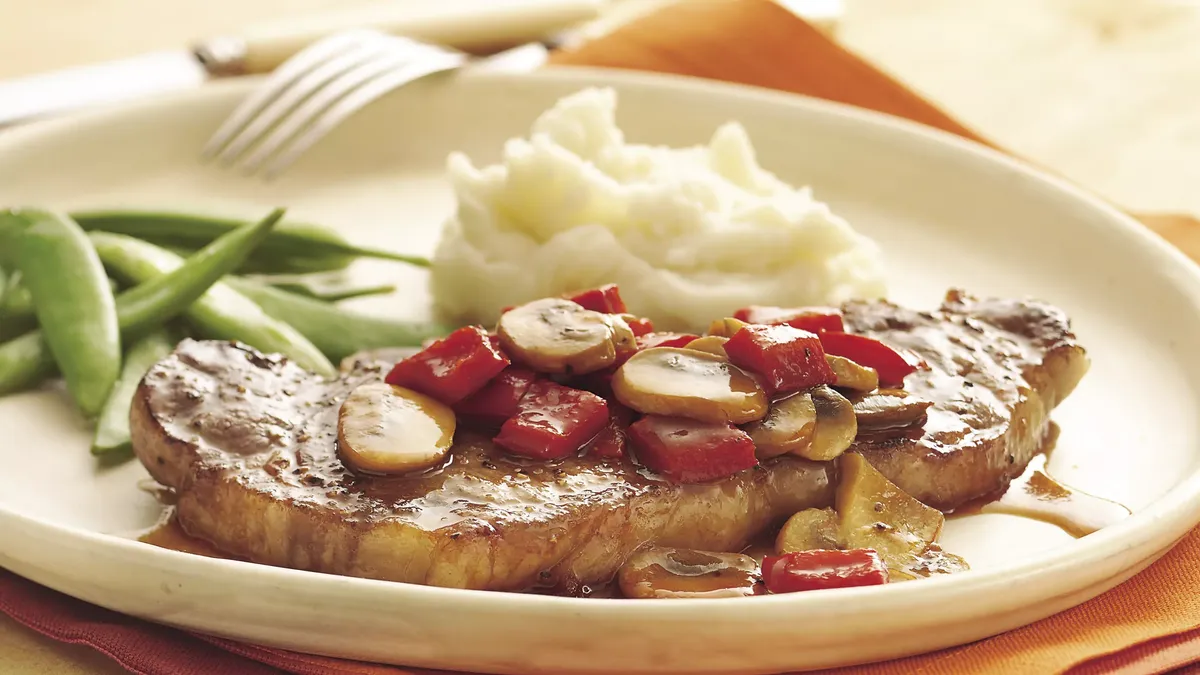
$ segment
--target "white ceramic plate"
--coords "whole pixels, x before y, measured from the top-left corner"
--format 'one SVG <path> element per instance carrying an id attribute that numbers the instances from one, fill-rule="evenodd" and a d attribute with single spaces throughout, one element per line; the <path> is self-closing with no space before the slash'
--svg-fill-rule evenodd
<path id="1" fill-rule="evenodd" d="M 1062 481 L 1133 507 L 1133 518 L 1076 542 L 1049 525 L 999 515 L 951 520 L 943 539 L 947 549 L 964 555 L 976 569 L 962 575 L 885 587 L 735 600 L 633 602 L 460 591 L 330 576 L 191 556 L 144 545 L 118 536 L 153 524 L 160 507 L 135 485 L 146 474 L 136 462 L 101 470 L 87 453 L 87 431 L 57 389 L 0 399 L 0 565 L 84 600 L 163 623 L 296 650 L 412 665 L 495 672 L 769 672 L 884 659 L 964 643 L 1032 622 L 1099 594 L 1151 563 L 1200 519 L 1197 412 L 1200 357 L 1191 344 L 1200 332 L 1200 278 L 1194 265 L 1134 222 L 1072 188 L 978 147 L 896 120 L 788 95 L 690 80 L 601 71 L 559 70 L 532 76 L 478 74 L 423 83 L 386 99 L 335 133 L 283 179 L 268 185 L 197 163 L 201 143 L 250 86 L 239 82 L 83 118 L 34 126 L 0 135 L 0 204 L 31 203 L 65 207 L 130 204 L 259 214 L 277 204 L 292 206 L 292 216 L 342 226 L 352 237 L 407 251 L 428 252 L 453 202 L 441 177 L 445 154 L 458 148 L 485 162 L 496 157 L 503 139 L 525 132 L 535 115 L 559 97 L 587 85 L 610 84 L 621 92 L 620 122 L 633 140 L 679 145 L 703 141 L 722 122 L 735 118 L 745 123 L 765 165 L 791 182 L 813 184 L 817 195 L 883 244 L 891 265 L 894 300 L 933 308 L 951 284 L 982 294 L 1035 295 L 1066 308 L 1095 364 L 1081 386 L 1055 415 L 1063 434 L 1049 467 Z M 366 305 L 417 317 L 428 312 L 423 273 L 396 266 L 363 264 L 358 273 L 394 277 L 405 289 L 399 296 Z"/>

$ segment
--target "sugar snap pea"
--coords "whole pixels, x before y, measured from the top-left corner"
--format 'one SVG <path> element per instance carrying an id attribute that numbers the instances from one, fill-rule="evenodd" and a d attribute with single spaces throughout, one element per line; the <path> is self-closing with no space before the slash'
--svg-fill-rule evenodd
<path id="1" fill-rule="evenodd" d="M 329 302 L 336 302 L 349 299 L 374 295 L 390 294 L 397 289 L 393 284 L 380 284 L 356 285 L 346 280 L 344 274 L 337 272 L 332 273 L 296 274 L 256 275 L 247 277 L 258 283 L 272 286 L 288 292 Z"/>
<path id="2" fill-rule="evenodd" d="M 427 267 L 430 261 L 422 257 L 354 245 L 332 229 L 314 224 L 289 222 L 280 224 L 248 262 L 245 271 L 268 272 L 307 272 L 343 269 L 357 256 L 404 262 Z M 184 213 L 125 210 L 98 210 L 72 214 L 84 229 L 110 232 L 135 237 L 166 248 L 195 249 L 244 223 L 239 220 Z"/>
<path id="3" fill-rule="evenodd" d="M 224 283 L 217 283 L 183 312 L 186 319 L 208 338 L 242 341 L 262 351 L 283 353 L 303 367 L 322 375 L 331 376 L 336 372 L 329 360 L 295 328 L 268 315 L 259 306 Z M 89 235 L 101 258 L 112 273 L 133 283 L 145 283 L 179 268 L 183 261 L 177 255 L 147 242 L 121 235 L 104 232 L 93 232 Z"/>
<path id="4" fill-rule="evenodd" d="M 247 255 L 282 217 L 283 210 L 276 210 L 261 222 L 243 227 L 216 240 L 169 273 L 118 295 L 116 301 L 118 320 L 123 339 L 132 339 L 180 314 L 199 298 L 219 279 L 240 265 Z M 27 389 L 55 372 L 54 360 L 40 330 L 35 330 L 0 345 L 0 395 Z"/>
<path id="5" fill-rule="evenodd" d="M 27 287 L 21 282 L 20 273 L 16 272 L 10 277 L 7 297 L 0 301 L 0 342 L 25 333 L 37 327 L 37 321 L 32 297 Z M 111 278 L 107 280 L 114 295 L 120 290 L 116 283 Z"/>
<path id="6" fill-rule="evenodd" d="M 66 215 L 54 211 L 23 210 L 21 214 L 29 224 L 18 239 L 18 263 L 24 285 L 29 289 L 41 331 L 72 396 L 82 413 L 89 418 L 99 414 L 120 372 L 121 356 L 120 332 L 114 297 L 102 264 L 84 231 Z"/>
<path id="7" fill-rule="evenodd" d="M 176 342 L 165 328 L 152 331 L 133 343 L 126 351 L 119 380 L 107 400 L 96 425 L 90 451 L 95 455 L 119 456 L 128 454 L 131 450 L 131 438 L 129 422 L 131 403 L 141 380 L 153 365 L 167 356 L 172 350 Z"/>
<path id="8" fill-rule="evenodd" d="M 254 301 L 268 314 L 289 324 L 304 335 L 328 357 L 336 362 L 358 351 L 386 347 L 419 346 L 426 338 L 442 336 L 449 332 L 447 328 L 431 322 L 406 322 L 374 317 L 346 310 L 328 303 L 294 294 L 244 278 L 232 277 L 224 282 Z"/>

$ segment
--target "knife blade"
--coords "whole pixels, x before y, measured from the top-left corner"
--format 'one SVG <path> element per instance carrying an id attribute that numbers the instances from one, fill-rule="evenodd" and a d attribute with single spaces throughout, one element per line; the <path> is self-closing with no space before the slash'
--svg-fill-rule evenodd
<path id="1" fill-rule="evenodd" d="M 370 5 L 246 27 L 236 34 L 202 41 L 190 49 L 169 50 L 0 82 L 0 127 L 40 117 L 66 113 L 91 106 L 116 104 L 152 95 L 196 87 L 212 78 L 268 72 L 313 41 L 327 35 L 352 28 L 370 28 L 458 48 L 476 54 L 490 54 L 539 39 L 597 17 L 608 0 L 442 0 L 438 2 L 407 3 L 388 0 L 386 4 Z"/>

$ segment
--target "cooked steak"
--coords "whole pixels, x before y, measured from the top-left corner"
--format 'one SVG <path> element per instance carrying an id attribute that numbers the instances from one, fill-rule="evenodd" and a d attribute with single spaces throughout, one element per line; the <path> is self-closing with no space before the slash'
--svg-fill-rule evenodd
<path id="1" fill-rule="evenodd" d="M 463 588 L 515 590 L 541 586 L 568 593 L 609 580 L 631 552 L 645 544 L 734 552 L 799 509 L 832 504 L 833 466 L 786 456 L 706 485 L 676 485 L 632 465 L 583 457 L 544 462 L 521 460 L 499 450 L 485 437 L 460 429 L 446 467 L 415 476 L 377 476 L 351 472 L 339 459 L 336 444 L 338 406 L 357 385 L 380 380 L 391 363 L 365 358 L 349 363 L 338 380 L 321 380 L 280 357 L 266 356 L 239 344 L 186 341 L 147 374 L 135 398 L 131 419 L 135 452 L 156 480 L 177 490 L 177 518 L 186 531 L 236 556 L 263 563 L 338 574 Z M 1060 311 L 1035 302 L 975 301 L 952 291 L 940 312 L 916 313 L 881 301 L 847 306 L 848 328 L 919 352 L 931 368 L 908 376 L 906 389 L 934 400 L 923 429 L 859 439 L 854 446 L 893 481 L 930 505 L 945 509 L 1005 487 L 1039 449 L 1051 409 L 1075 387 L 1087 364 Z"/>
<path id="2" fill-rule="evenodd" d="M 853 302 L 844 307 L 846 329 L 910 349 L 923 357 L 930 367 L 907 376 L 903 387 L 912 395 L 933 401 L 924 424 L 905 433 L 861 434 L 852 447 L 894 483 L 927 505 L 950 511 L 967 501 L 1002 491 L 1041 449 L 1049 427 L 1051 410 L 1070 394 L 1088 369 L 1088 359 L 1070 331 L 1068 318 L 1061 310 L 1039 302 L 995 299 L 980 300 L 952 289 L 939 311 L 931 313 L 905 309 L 886 302 Z"/>
<path id="3" fill-rule="evenodd" d="M 390 363 L 359 361 L 338 380 L 322 381 L 282 358 L 266 356 L 239 344 L 186 341 L 146 375 L 134 400 L 132 427 L 136 453 L 155 479 L 177 490 L 177 516 L 184 530 L 234 555 L 263 563 L 339 574 L 453 587 L 506 590 L 545 586 L 572 593 L 584 584 L 609 580 L 627 556 L 645 543 L 713 550 L 738 550 L 759 532 L 802 509 L 832 502 L 831 468 L 792 457 L 706 485 L 675 485 L 631 466 L 581 457 L 555 462 L 522 461 L 501 451 L 486 438 L 461 432 L 446 468 L 416 476 L 356 475 L 343 466 L 335 447 L 340 402 L 358 385 L 381 379 Z"/>

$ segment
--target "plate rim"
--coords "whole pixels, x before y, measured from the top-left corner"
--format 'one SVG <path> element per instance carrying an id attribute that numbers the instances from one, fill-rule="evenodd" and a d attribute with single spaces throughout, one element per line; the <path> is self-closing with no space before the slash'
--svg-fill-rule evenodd
<path id="1" fill-rule="evenodd" d="M 1067 569 L 1087 565 L 1089 573 L 1078 577 L 1091 583 L 1132 566 L 1119 560 L 1135 553 L 1140 561 L 1159 549 L 1169 550 L 1200 522 L 1200 469 L 1199 465 L 1176 485 L 1127 519 L 1067 547 L 1054 547 L 1013 565 L 880 588 L 835 589 L 818 594 L 792 594 L 744 599 L 694 599 L 685 606 L 698 613 L 718 610 L 727 615 L 751 611 L 761 621 L 767 611 L 819 610 L 823 616 L 888 610 L 900 605 L 938 603 L 966 616 L 975 615 L 958 602 L 980 594 L 1004 590 L 1004 607 L 1021 607 L 1046 596 L 1037 580 L 1053 579 Z M 1088 191 L 1064 179 L 982 144 L 903 118 L 822 99 L 748 85 L 683 76 L 596 67 L 556 66 L 531 73 L 478 71 L 459 73 L 458 78 L 524 82 L 534 80 L 581 87 L 610 85 L 637 88 L 654 88 L 750 100 L 752 104 L 786 107 L 851 125 L 864 125 L 946 153 L 963 155 L 978 166 L 990 166 L 1001 177 L 1031 182 L 1066 198 L 1094 216 L 1092 226 L 1112 230 L 1162 264 L 1180 292 L 1200 312 L 1200 267 L 1150 229 Z M 209 558 L 153 547 L 133 540 L 34 518 L 0 505 L 0 526 L 13 523 L 94 546 L 111 547 L 124 554 L 160 559 L 174 568 L 207 576 L 233 572 L 298 588 L 309 586 L 316 590 L 351 588 L 365 593 L 414 594 L 452 608 L 468 605 L 553 613 L 569 608 L 575 614 L 612 618 L 678 615 L 678 603 L 631 602 L 623 599 L 585 599 L 504 592 L 483 592 L 334 575 L 231 560 Z M 138 111 L 183 109 L 193 101 L 248 91 L 260 78 L 242 78 L 67 117 L 36 122 L 0 132 L 0 150 L 11 149 L 87 125 L 103 126 L 105 122 Z"/>

